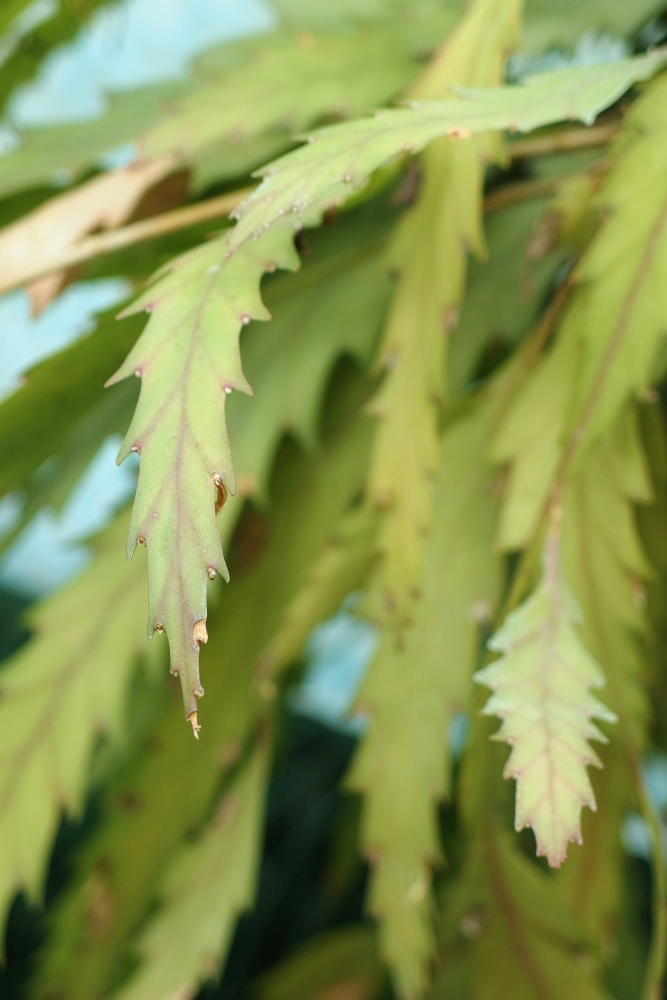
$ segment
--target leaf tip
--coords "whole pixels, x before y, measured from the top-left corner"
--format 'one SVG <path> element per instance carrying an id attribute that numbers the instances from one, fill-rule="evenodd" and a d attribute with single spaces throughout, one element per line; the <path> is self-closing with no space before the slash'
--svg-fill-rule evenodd
<path id="1" fill-rule="evenodd" d="M 206 621 L 203 619 L 195 622 L 193 630 L 193 637 L 197 646 L 207 643 L 208 639 L 208 635 L 206 625 Z"/>

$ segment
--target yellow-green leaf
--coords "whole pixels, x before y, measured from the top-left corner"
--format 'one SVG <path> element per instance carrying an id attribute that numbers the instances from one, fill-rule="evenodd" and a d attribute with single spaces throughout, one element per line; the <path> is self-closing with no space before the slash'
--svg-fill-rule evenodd
<path id="1" fill-rule="evenodd" d="M 495 738 L 509 743 L 512 749 L 503 773 L 517 781 L 515 829 L 531 826 L 535 834 L 538 855 L 545 855 L 551 867 L 558 867 L 566 857 L 568 842 L 581 840 L 580 815 L 583 804 L 595 810 L 595 799 L 586 766 L 602 766 L 588 740 L 607 741 L 592 719 L 615 723 L 617 717 L 591 694 L 591 689 L 604 686 L 604 675 L 578 636 L 579 608 L 564 582 L 559 566 L 558 537 L 550 535 L 546 548 L 544 574 L 536 591 L 508 617 L 499 631 L 489 640 L 489 648 L 504 655 L 475 675 L 475 680 L 493 690 L 483 712 L 503 719 Z"/>

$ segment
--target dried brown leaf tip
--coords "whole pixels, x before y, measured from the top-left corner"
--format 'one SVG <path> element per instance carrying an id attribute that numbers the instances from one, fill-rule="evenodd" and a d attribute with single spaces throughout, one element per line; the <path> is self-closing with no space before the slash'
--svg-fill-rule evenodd
<path id="1" fill-rule="evenodd" d="M 195 623 L 193 630 L 193 637 L 196 643 L 199 645 L 208 641 L 208 635 L 205 620 L 200 620 Z"/>
<path id="2" fill-rule="evenodd" d="M 191 723 L 195 739 L 199 740 L 199 734 L 201 727 L 198 723 L 197 712 L 195 711 L 188 716 L 188 721 Z"/>

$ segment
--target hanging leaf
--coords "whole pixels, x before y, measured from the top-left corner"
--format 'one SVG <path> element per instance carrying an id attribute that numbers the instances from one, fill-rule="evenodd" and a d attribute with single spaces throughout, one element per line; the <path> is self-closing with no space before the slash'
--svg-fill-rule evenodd
<path id="1" fill-rule="evenodd" d="M 225 602 L 211 615 L 209 644 L 201 651 L 210 699 L 201 742 L 184 738 L 181 705 L 174 699 L 138 760 L 131 760 L 110 789 L 104 804 L 106 818 L 79 857 L 76 873 L 53 913 L 49 946 L 42 954 L 33 987 L 34 996 L 43 1000 L 61 991 L 70 1000 L 88 1000 L 93 995 L 107 996 L 136 945 L 136 927 L 150 913 L 170 857 L 210 813 L 211 803 L 219 792 L 221 775 L 240 759 L 257 715 L 266 711 L 254 682 L 257 658 L 276 630 L 282 610 L 298 588 L 302 576 L 362 487 L 368 455 L 368 428 L 364 422 L 351 418 L 359 404 L 359 386 L 350 379 L 337 383 L 336 402 L 340 404 L 320 455 L 308 461 L 296 448 L 284 445 L 276 462 L 266 544 L 245 574 L 237 574 L 225 594 Z M 242 528 L 237 543 L 243 545 Z"/>
<path id="2" fill-rule="evenodd" d="M 653 379 L 653 367 L 667 320 L 667 300 L 664 289 L 664 276 L 667 271 L 667 182 L 663 171 L 667 147 L 667 116 L 665 109 L 667 78 L 662 77 L 654 82 L 629 114 L 617 161 L 599 194 L 598 203 L 606 221 L 577 270 L 583 304 L 578 316 L 574 310 L 570 322 L 582 348 L 569 425 L 585 418 L 587 426 L 577 441 L 580 452 L 611 425 L 626 401 L 646 389 Z"/>
<path id="3" fill-rule="evenodd" d="M 499 401 L 481 400 L 444 435 L 441 456 L 441 481 L 437 492 L 434 525 L 427 556 L 422 597 L 414 623 L 400 644 L 391 630 L 385 630 L 359 696 L 359 704 L 371 715 L 371 722 L 347 780 L 349 787 L 364 794 L 362 837 L 373 871 L 369 905 L 373 914 L 382 919 L 379 943 L 396 977 L 401 996 L 420 996 L 427 977 L 427 961 L 434 948 L 429 890 L 432 870 L 441 857 L 437 826 L 437 802 L 449 794 L 450 751 L 447 734 L 452 715 L 467 704 L 480 624 L 491 619 L 500 588 L 499 567 L 491 547 L 496 517 L 483 462 L 473 460 L 483 454 Z"/>
<path id="4" fill-rule="evenodd" d="M 172 672 L 180 676 L 186 713 L 197 735 L 197 699 L 203 694 L 198 665 L 200 643 L 206 642 L 206 590 L 208 579 L 218 574 L 228 578 L 214 513 L 236 489 L 224 418 L 226 395 L 235 388 L 248 393 L 252 391 L 242 372 L 238 344 L 239 330 L 252 319 L 269 318 L 259 296 L 259 279 L 270 264 L 293 270 L 299 265 L 296 253 L 279 226 L 260 244 L 251 243 L 222 267 L 220 261 L 224 239 L 207 244 L 180 258 L 168 274 L 130 309 L 132 313 L 148 307 L 151 315 L 144 333 L 110 384 L 136 373 L 142 379 L 142 388 L 137 409 L 118 459 L 135 450 L 143 456 L 128 543 L 128 558 L 138 543 L 147 545 L 149 556 L 149 634 L 166 630 L 170 641 Z"/>
<path id="5" fill-rule="evenodd" d="M 502 145 L 496 135 L 454 144 L 446 137 L 434 141 L 421 158 L 422 183 L 416 206 L 401 219 L 389 255 L 389 265 L 398 278 L 377 365 L 384 373 L 383 383 L 368 408 L 378 421 L 368 485 L 369 501 L 383 512 L 379 525 L 378 548 L 381 556 L 373 589 L 380 592 L 369 599 L 394 622 L 410 622 L 422 584 L 424 552 L 433 517 L 433 483 L 438 471 L 438 419 L 444 393 L 443 378 L 448 333 L 455 327 L 464 288 L 468 247 L 479 256 L 486 254 L 481 222 L 484 163 L 503 158 Z M 495 85 L 502 81 L 505 52 L 511 48 L 518 32 L 521 4 L 486 0 L 476 3 L 411 90 L 413 98 L 445 96 L 454 85 Z"/>
<path id="6" fill-rule="evenodd" d="M 374 1000 L 382 990 L 385 978 L 376 951 L 376 934 L 372 927 L 362 924 L 332 930 L 318 936 L 301 947 L 296 954 L 260 978 L 258 985 L 258 1000 L 292 1000 L 296 995 L 302 1000 L 319 1000 L 322 996 L 336 1000 Z"/>
<path id="7" fill-rule="evenodd" d="M 503 719 L 496 738 L 509 743 L 512 749 L 505 768 L 505 776 L 517 780 L 515 829 L 531 826 L 535 834 L 538 854 L 546 857 L 551 867 L 558 867 L 566 857 L 568 842 L 581 840 L 580 813 L 583 804 L 595 810 L 595 799 L 587 772 L 587 765 L 602 766 L 587 740 L 607 741 L 592 719 L 615 723 L 617 717 L 589 692 L 604 685 L 603 673 L 581 642 L 575 627 L 579 619 L 578 607 L 562 579 L 557 535 L 547 541 L 543 579 L 528 600 L 509 616 L 500 630 L 489 640 L 489 648 L 503 654 L 501 658 L 475 674 L 475 680 L 493 690 L 483 712 Z"/>
<path id="8" fill-rule="evenodd" d="M 469 852 L 460 883 L 448 899 L 448 937 L 450 941 L 450 959 L 442 973 L 440 995 L 446 996 L 452 973 L 456 971 L 455 958 L 467 968 L 470 1000 L 532 1000 L 536 997 L 563 1000 L 575 996 L 584 1000 L 610 1000 L 610 993 L 596 981 L 594 956 L 590 944 L 576 916 L 567 911 L 559 898 L 555 883 L 520 853 L 507 837 L 489 824 Z"/>
<path id="9" fill-rule="evenodd" d="M 98 734 L 105 731 L 120 736 L 130 675 L 138 657 L 147 653 L 144 620 L 144 582 L 140 565 L 131 566 L 119 555 L 118 542 L 125 532 L 127 519 L 119 516 L 97 545 L 97 561 L 80 578 L 38 607 L 31 620 L 37 634 L 4 665 L 1 678 L 0 725 L 3 740 L 0 764 L 0 911 L 4 914 L 15 891 L 26 888 L 35 899 L 39 897 L 50 845 L 63 806 L 73 815 L 80 811 L 85 795 L 90 755 Z"/>
<path id="10" fill-rule="evenodd" d="M 610 435 L 598 442 L 569 484 L 564 497 L 563 558 L 566 573 L 583 613 L 581 636 L 586 646 L 604 667 L 607 680 L 606 699 L 619 719 L 619 737 L 601 756 L 606 769 L 595 781 L 598 814 L 587 817 L 583 827 L 583 846 L 575 848 L 560 877 L 565 898 L 594 938 L 608 951 L 612 950 L 621 901 L 620 864 L 622 847 L 619 830 L 633 803 L 634 768 L 647 742 L 650 714 L 642 682 L 646 669 L 643 645 L 648 636 L 648 624 L 641 598 L 643 589 L 655 574 L 644 553 L 635 522 L 634 504 L 650 504 L 653 498 L 634 409 L 626 408 Z"/>
<path id="11" fill-rule="evenodd" d="M 627 130 L 619 146 L 614 167 L 599 192 L 598 203 L 604 214 L 604 221 L 576 271 L 576 290 L 561 325 L 558 342 L 517 398 L 491 446 L 493 460 L 512 463 L 502 514 L 499 543 L 505 549 L 518 549 L 527 544 L 539 521 L 553 477 L 563 460 L 575 467 L 583 461 L 593 442 L 613 426 L 626 402 L 644 391 L 652 381 L 666 316 L 662 281 L 667 265 L 667 185 L 662 168 L 667 137 L 663 111 L 667 82 L 662 77 L 649 87 L 629 115 Z"/>
<path id="12" fill-rule="evenodd" d="M 173 995 L 194 996 L 199 985 L 217 972 L 220 958 L 224 960 L 238 917 L 252 905 L 260 849 L 270 741 L 265 733 L 217 808 L 216 815 L 198 840 L 177 852 L 163 879 L 160 892 L 161 910 L 139 940 L 137 948 L 142 957 L 142 963 L 127 985 L 114 995 L 123 1000 L 162 1000 Z"/>

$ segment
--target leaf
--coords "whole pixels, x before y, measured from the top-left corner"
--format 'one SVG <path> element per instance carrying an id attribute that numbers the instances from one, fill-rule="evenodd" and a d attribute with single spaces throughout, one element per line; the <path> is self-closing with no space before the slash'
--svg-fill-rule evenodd
<path id="1" fill-rule="evenodd" d="M 119 364 L 138 336 L 140 325 L 139 317 L 120 325 L 116 323 L 114 314 L 110 311 L 99 316 L 94 330 L 62 351 L 42 361 L 24 375 L 21 387 L 0 402 L 0 448 L 3 458 L 0 468 L 0 495 L 27 485 L 30 479 L 48 458 L 57 454 L 62 456 L 67 447 L 69 436 L 94 425 L 103 411 L 110 410 L 127 394 L 119 388 L 104 392 L 103 382 L 109 371 Z"/>
<path id="2" fill-rule="evenodd" d="M 583 4 L 577 0 L 527 0 L 524 35 L 522 47 L 531 52 L 541 52 L 550 48 L 574 45 L 587 30 L 596 29 L 616 35 L 629 36 L 661 12 L 660 3 L 655 0 L 636 0 L 630 5 L 621 0 L 587 0 Z"/>
<path id="3" fill-rule="evenodd" d="M 339 220 L 336 225 L 309 236 L 305 266 L 295 275 L 284 275 L 265 286 L 264 301 L 273 318 L 268 325 L 250 326 L 242 340 L 243 367 L 254 390 L 252 399 L 240 394 L 232 394 L 226 405 L 229 435 L 243 492 L 251 493 L 265 502 L 273 455 L 282 435 L 290 431 L 307 451 L 316 448 L 322 395 L 333 365 L 343 353 L 366 367 L 376 342 L 391 287 L 381 257 L 387 230 L 385 216 L 372 207 Z"/>
<path id="4" fill-rule="evenodd" d="M 667 318 L 664 276 L 667 270 L 667 183 L 663 169 L 667 146 L 667 117 L 665 110 L 667 79 L 662 77 L 651 86 L 628 115 L 618 158 L 599 195 L 599 205 L 607 220 L 577 269 L 584 307 L 569 319 L 581 344 L 581 356 L 568 429 L 577 421 L 586 419 L 586 428 L 579 441 L 580 453 L 615 420 L 625 402 L 646 388 L 652 380 L 654 363 Z"/>
<path id="5" fill-rule="evenodd" d="M 149 634 L 166 630 L 170 641 L 172 673 L 180 675 L 186 713 L 196 733 L 197 700 L 203 693 L 198 673 L 199 645 L 206 640 L 206 587 L 209 578 L 218 574 L 228 578 L 215 519 L 215 505 L 224 503 L 227 493 L 235 494 L 235 482 L 224 417 L 226 394 L 235 389 L 252 392 L 241 370 L 238 342 L 239 329 L 253 319 L 269 318 L 259 296 L 259 279 L 270 263 L 291 270 L 298 266 L 298 256 L 279 228 L 260 244 L 251 244 L 223 267 L 220 262 L 224 240 L 213 241 L 180 258 L 168 274 L 135 303 L 130 312 L 150 307 L 150 320 L 136 345 L 109 385 L 135 373 L 143 379 L 138 407 L 118 458 L 120 462 L 132 449 L 142 456 L 136 499 L 128 539 L 128 558 L 139 541 L 147 546 L 149 557 Z"/>
<path id="6" fill-rule="evenodd" d="M 257 869 L 262 840 L 262 827 L 270 745 L 267 733 L 263 735 L 218 806 L 216 815 L 198 840 L 177 852 L 163 879 L 160 892 L 161 910 L 139 938 L 137 947 L 143 958 L 140 968 L 116 995 L 121 1000 L 159 1000 L 176 995 L 183 998 L 195 995 L 200 984 L 217 972 L 220 956 L 224 959 L 239 915 L 253 904 Z"/>
<path id="7" fill-rule="evenodd" d="M 629 114 L 624 135 L 617 150 L 614 164 L 596 199 L 605 219 L 575 272 L 576 289 L 561 324 L 558 341 L 519 396 L 500 428 L 490 451 L 494 460 L 513 463 L 501 520 L 500 545 L 510 550 L 524 546 L 537 526 L 553 476 L 564 460 L 576 470 L 597 440 L 614 426 L 625 404 L 645 390 L 654 377 L 667 307 L 661 280 L 667 266 L 667 188 L 662 165 L 667 135 L 663 109 L 667 83 L 662 77 L 649 87 Z"/>
<path id="8" fill-rule="evenodd" d="M 347 515 L 310 570 L 303 586 L 284 613 L 279 629 L 262 655 L 259 668 L 263 675 L 275 675 L 299 657 L 313 628 L 336 612 L 344 598 L 363 582 L 373 561 L 376 524 L 371 510 L 365 504 Z"/>
<path id="9" fill-rule="evenodd" d="M 583 830 L 583 846 L 576 848 L 560 876 L 561 888 L 573 911 L 608 954 L 613 950 L 621 894 L 619 865 L 621 852 L 619 829 L 631 806 L 633 785 L 632 770 L 648 743 L 649 708 L 643 682 L 646 671 L 645 647 L 649 630 L 646 613 L 642 605 L 643 588 L 654 578 L 654 571 L 647 560 L 635 521 L 634 504 L 649 504 L 653 497 L 634 408 L 626 408 L 610 435 L 598 442 L 569 484 L 564 497 L 563 559 L 568 578 L 584 614 L 580 634 L 590 652 L 604 665 L 607 678 L 607 700 L 619 719 L 619 737 L 603 755 L 605 770 L 595 783 L 598 813 L 587 817 Z"/>
<path id="10" fill-rule="evenodd" d="M 353 189 L 358 188 L 372 171 L 402 151 L 418 152 L 434 139 L 446 134 L 458 140 L 480 132 L 508 129 L 523 132 L 557 121 L 580 120 L 590 124 L 600 112 L 618 99 L 634 82 L 650 79 L 665 64 L 665 55 L 660 49 L 651 54 L 600 66 L 559 70 L 531 77 L 525 85 L 459 90 L 460 100 L 417 102 L 417 107 L 381 111 L 374 117 L 326 127 L 310 135 L 308 144 L 282 157 L 262 169 L 262 184 L 235 212 L 240 221 L 230 235 L 229 249 L 233 250 L 290 212 L 294 223 L 313 225 L 320 217 L 323 207 L 344 201 Z"/>
<path id="11" fill-rule="evenodd" d="M 71 248 L 85 236 L 95 230 L 115 228 L 131 218 L 143 195 L 174 171 L 174 161 L 169 158 L 149 161 L 103 174 L 69 192 L 52 199 L 32 212 L 0 231 L 0 267 L 2 271 L 0 293 L 19 285 L 38 268 L 46 269 L 59 261 L 63 252 Z M 34 281 L 28 288 L 33 315 L 39 314 L 63 289 L 70 279 L 63 273 L 56 273 Z"/>
<path id="12" fill-rule="evenodd" d="M 324 996 L 328 1000 L 371 1000 L 379 994 L 383 984 L 383 971 L 376 952 L 376 934 L 373 928 L 363 923 L 330 930 L 303 944 L 293 956 L 260 977 L 257 987 L 258 1000 L 291 1000 L 297 996 L 302 1000 L 321 1000 Z"/>
<path id="13" fill-rule="evenodd" d="M 604 685 L 604 675 L 584 646 L 575 628 L 579 618 L 578 608 L 561 575 L 557 535 L 550 535 L 545 553 L 543 578 L 534 593 L 508 617 L 500 630 L 489 640 L 489 648 L 504 655 L 475 674 L 475 680 L 493 690 L 483 714 L 499 716 L 503 722 L 495 738 L 509 743 L 512 749 L 503 774 L 517 781 L 515 827 L 517 831 L 530 825 L 535 833 L 538 855 L 545 855 L 550 866 L 558 867 L 566 857 L 568 841 L 581 841 L 580 816 L 582 804 L 595 810 L 595 799 L 586 768 L 588 764 L 602 766 L 587 740 L 607 741 L 592 719 L 615 723 L 617 717 L 589 692 Z"/>
<path id="14" fill-rule="evenodd" d="M 563 563 L 565 572 L 583 613 L 581 635 L 586 646 L 605 668 L 608 684 L 607 696 L 613 710 L 623 720 L 639 751 L 644 746 L 648 710 L 641 680 L 644 669 L 641 640 L 647 629 L 646 615 L 642 607 L 642 588 L 656 575 L 646 555 L 637 529 L 634 505 L 652 503 L 653 493 L 641 443 L 634 409 L 626 408 L 606 438 L 598 442 L 577 474 L 571 477 L 564 495 L 563 526 Z"/>
<path id="15" fill-rule="evenodd" d="M 177 80 L 111 96 L 108 110 L 100 117 L 84 121 L 28 130 L 21 134 L 21 145 L 0 157 L 0 197 L 5 197 L 27 188 L 52 184 L 62 171 L 73 176 L 95 164 L 103 154 L 114 148 L 132 141 L 162 116 L 164 106 L 195 86 L 190 80 Z"/>
<path id="16" fill-rule="evenodd" d="M 36 184 L 50 184 L 58 171 L 77 173 L 90 166 L 113 147 L 137 140 L 144 156 L 177 155 L 192 167 L 191 185 L 197 192 L 213 182 L 241 176 L 290 147 L 293 133 L 331 115 L 363 113 L 388 100 L 408 83 L 418 68 L 417 54 L 450 27 L 457 15 L 435 12 L 417 32 L 412 18 L 406 24 L 388 25 L 375 36 L 354 34 L 318 38 L 274 31 L 216 46 L 195 61 L 192 78 L 161 84 L 111 96 L 109 110 L 94 120 L 26 131 L 19 147 L 0 158 L 0 196 Z"/>
<path id="17" fill-rule="evenodd" d="M 256 142 L 262 139 L 264 160 L 278 154 L 291 144 L 293 135 L 328 116 L 354 117 L 387 102 L 410 82 L 418 66 L 401 32 L 390 26 L 377 32 L 322 36 L 278 32 L 264 39 L 263 47 L 255 46 L 250 57 L 220 73 L 205 72 L 211 56 L 198 66 L 206 81 L 204 85 L 182 99 L 140 140 L 141 153 L 149 157 L 177 156 L 196 165 L 194 182 L 197 189 L 208 181 L 242 175 L 263 161 L 255 156 Z"/>
<path id="18" fill-rule="evenodd" d="M 468 279 L 459 321 L 449 340 L 447 374 L 451 395 L 460 395 L 476 374 L 485 351 L 513 347 L 528 331 L 537 319 L 538 311 L 563 255 L 557 251 L 538 263 L 534 268 L 529 268 L 528 252 L 534 229 L 545 212 L 545 200 L 541 198 L 510 206 L 488 214 L 485 219 L 485 234 L 488 247 L 488 258 L 480 260 L 473 258 L 469 261 Z"/>
<path id="19" fill-rule="evenodd" d="M 136 943 L 136 926 L 149 914 L 168 860 L 209 813 L 224 773 L 240 758 L 257 714 L 264 711 L 254 679 L 257 658 L 274 633 L 282 610 L 298 588 L 301 578 L 363 485 L 369 445 L 368 424 L 355 418 L 360 396 L 358 384 L 349 379 L 336 382 L 336 404 L 344 403 L 329 428 L 321 454 L 308 459 L 292 445 L 284 444 L 275 466 L 266 544 L 245 574 L 236 574 L 225 594 L 224 604 L 211 610 L 209 645 L 201 653 L 209 694 L 210 716 L 205 701 L 203 737 L 198 744 L 184 734 L 181 703 L 174 698 L 138 760 L 130 761 L 105 797 L 102 821 L 77 859 L 75 874 L 52 915 L 51 932 L 32 987 L 32 995 L 43 1000 L 59 992 L 74 1000 L 107 995 L 127 966 L 127 954 Z M 243 544 L 243 526 L 237 542 Z"/>
<path id="20" fill-rule="evenodd" d="M 99 540 L 97 560 L 82 576 L 39 606 L 32 619 L 37 635 L 7 661 L 0 676 L 0 727 L 3 733 L 0 766 L 0 906 L 3 915 L 15 891 L 24 888 L 38 898 L 50 844 L 63 806 L 71 814 L 79 813 L 84 799 L 91 751 L 100 731 L 120 735 L 130 674 L 138 656 L 148 652 L 144 628 L 143 575 L 139 566 L 130 567 L 119 555 L 118 541 L 126 529 L 126 518 L 120 516 Z"/>
<path id="21" fill-rule="evenodd" d="M 385 373 L 381 387 L 369 404 L 369 412 L 379 420 L 369 474 L 368 500 L 383 512 L 379 525 L 378 548 L 381 555 L 370 601 L 394 622 L 410 622 L 422 583 L 424 551 L 432 523 L 433 483 L 438 471 L 438 417 L 443 394 L 447 333 L 454 328 L 464 288 L 468 247 L 481 257 L 485 252 L 482 224 L 482 193 L 485 162 L 502 158 L 502 144 L 492 135 L 456 145 L 441 137 L 424 152 L 421 162 L 422 182 L 416 206 L 400 221 L 388 259 L 397 280 L 377 365 Z M 516 37 L 521 5 L 484 0 L 475 4 L 457 30 L 451 35 L 411 92 L 413 97 L 431 97 L 447 93 L 453 84 L 495 84 L 502 79 L 505 53 Z"/>
<path id="22" fill-rule="evenodd" d="M 553 881 L 528 860 L 505 835 L 499 833 L 490 821 L 469 851 L 461 880 L 448 899 L 447 912 L 451 945 L 469 967 L 469 997 L 473 1000 L 565 1000 L 575 996 L 584 1000 L 609 1000 L 610 995 L 596 981 L 594 960 L 589 943 L 576 918 L 563 906 Z"/>
<path id="23" fill-rule="evenodd" d="M 362 838 L 373 868 L 369 907 L 380 920 L 380 945 L 397 978 L 400 996 L 419 996 L 425 985 L 428 958 L 434 948 L 429 895 L 432 867 L 441 859 L 437 823 L 437 802 L 449 794 L 450 753 L 447 734 L 453 712 L 467 705 L 480 625 L 492 616 L 500 591 L 500 567 L 491 547 L 496 518 L 494 504 L 487 488 L 487 471 L 481 458 L 503 393 L 478 401 L 446 431 L 441 450 L 441 480 L 438 486 L 433 531 L 427 555 L 423 594 L 413 624 L 399 644 L 391 630 L 385 630 L 359 696 L 359 704 L 369 712 L 372 720 L 347 780 L 349 787 L 364 794 Z"/>
<path id="24" fill-rule="evenodd" d="M 128 550 L 129 555 L 140 536 L 148 546 L 151 592 L 150 629 L 162 624 L 170 639 L 173 670 L 180 672 L 188 717 L 196 710 L 195 692 L 201 691 L 197 666 L 198 648 L 193 629 L 206 618 L 206 583 L 212 572 L 226 573 L 214 512 L 214 493 L 235 492 L 235 479 L 224 426 L 225 396 L 221 387 L 251 389 L 240 369 L 237 341 L 239 327 L 252 318 L 268 318 L 255 287 L 245 294 L 235 291 L 253 278 L 257 285 L 274 242 L 277 265 L 293 268 L 299 263 L 295 252 L 279 230 L 271 238 L 218 265 L 225 240 L 213 242 L 186 255 L 168 277 L 147 292 L 132 311 L 151 304 L 151 317 L 144 333 L 113 381 L 137 370 L 142 372 L 142 395 L 120 457 L 137 447 L 143 458 Z M 248 368 L 259 389 L 257 412 L 246 415 L 237 400 L 237 418 L 231 422 L 244 493 L 265 489 L 271 457 L 283 431 L 295 430 L 312 445 L 317 404 L 326 376 L 336 358 L 345 350 L 363 357 L 372 344 L 386 295 L 386 280 L 373 253 L 360 247 L 317 264 L 289 286 L 275 284 L 275 308 L 282 317 L 269 332 L 248 344 Z M 350 317 L 344 326 L 337 305 L 340 293 L 349 301 Z M 172 573 L 174 539 L 181 549 L 178 575 Z M 159 456 L 158 477 L 150 476 L 152 455 Z M 193 549 L 199 552 L 199 565 L 189 566 Z M 226 318 L 227 334 L 221 334 L 220 319 Z M 217 419 L 211 420 L 211 407 L 219 409 Z M 321 280 L 330 278 L 323 291 Z M 157 409 L 160 421 L 152 421 Z"/>

